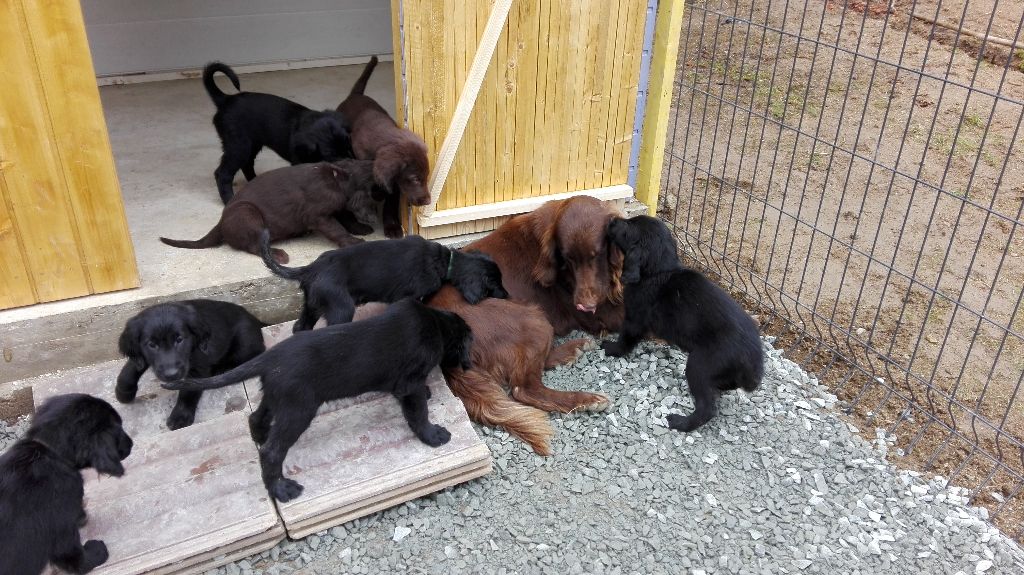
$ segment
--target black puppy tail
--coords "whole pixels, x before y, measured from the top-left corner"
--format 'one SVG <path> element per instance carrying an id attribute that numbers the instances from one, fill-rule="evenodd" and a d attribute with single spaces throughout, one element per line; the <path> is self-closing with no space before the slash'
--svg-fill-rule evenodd
<path id="1" fill-rule="evenodd" d="M 172 382 L 159 382 L 164 389 L 183 391 L 199 391 L 224 387 L 262 374 L 264 370 L 264 359 L 267 354 L 261 354 L 238 366 L 228 371 L 218 375 L 206 378 L 186 378 Z"/>
<path id="2" fill-rule="evenodd" d="M 198 240 L 178 240 L 161 237 L 159 238 L 162 243 L 174 247 L 190 249 L 201 249 L 223 245 L 223 238 L 219 224 L 213 228 L 203 237 Z"/>
<path id="3" fill-rule="evenodd" d="M 219 62 L 211 62 L 204 67 L 202 76 L 204 86 L 210 97 L 216 106 L 220 108 L 227 98 L 227 94 L 220 90 L 214 81 L 213 77 L 216 72 L 221 72 L 227 76 L 237 90 L 240 90 L 240 84 L 237 75 L 230 67 L 223 63 Z"/>
<path id="4" fill-rule="evenodd" d="M 374 69 L 378 62 L 378 58 L 376 56 L 372 56 L 361 75 L 351 89 L 350 94 L 363 94 L 367 83 Z"/>
<path id="5" fill-rule="evenodd" d="M 260 250 L 260 254 L 266 266 L 271 272 L 280 277 L 291 280 L 301 280 L 306 272 L 307 267 L 299 267 L 295 268 L 284 266 L 277 262 L 273 257 L 270 246 L 270 234 L 269 229 L 263 228 L 260 234 L 259 242 Z"/>

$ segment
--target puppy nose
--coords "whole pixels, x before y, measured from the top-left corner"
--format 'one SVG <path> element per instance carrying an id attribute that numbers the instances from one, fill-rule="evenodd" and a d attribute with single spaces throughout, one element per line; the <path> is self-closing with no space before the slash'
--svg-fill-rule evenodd
<path id="1" fill-rule="evenodd" d="M 172 368 L 164 370 L 163 374 L 165 378 L 170 379 L 174 379 L 178 378 L 181 374 L 181 370 L 178 368 Z"/>

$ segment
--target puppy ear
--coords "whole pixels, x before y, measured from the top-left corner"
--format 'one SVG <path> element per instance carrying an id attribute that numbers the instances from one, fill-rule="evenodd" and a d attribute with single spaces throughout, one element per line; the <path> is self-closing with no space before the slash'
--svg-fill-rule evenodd
<path id="1" fill-rule="evenodd" d="M 472 369 L 471 353 L 473 341 L 473 336 L 471 332 L 467 330 L 466 334 L 460 345 L 460 365 L 464 372 Z"/>
<path id="2" fill-rule="evenodd" d="M 291 152 L 294 159 L 293 164 L 317 162 L 323 159 L 319 153 L 316 135 L 313 128 L 294 133 L 291 140 Z"/>
<path id="3" fill-rule="evenodd" d="M 137 316 L 128 320 L 118 340 L 118 349 L 121 354 L 141 367 L 145 362 L 140 341 L 142 320 Z"/>
<path id="4" fill-rule="evenodd" d="M 374 159 L 373 170 L 374 181 L 380 186 L 386 189 L 390 193 L 399 193 L 399 190 L 395 189 L 394 182 L 401 171 L 404 163 L 404 159 L 398 147 L 393 145 L 389 145 L 381 148 L 377 151 Z"/>
<path id="5" fill-rule="evenodd" d="M 349 158 L 354 157 L 354 152 L 351 141 L 350 133 L 338 119 L 332 116 L 328 118 L 328 128 L 336 157 L 345 157 Z"/>
<path id="6" fill-rule="evenodd" d="M 210 325 L 203 319 L 195 308 L 190 305 L 185 305 L 186 310 L 185 314 L 187 327 L 194 337 L 195 342 L 194 347 L 199 349 L 204 352 L 206 351 L 212 332 Z"/>
<path id="7" fill-rule="evenodd" d="M 626 261 L 625 255 L 615 242 L 611 241 L 606 235 L 606 241 L 611 290 L 609 296 L 609 301 L 613 304 L 617 305 L 622 303 L 624 290 L 623 282 L 628 283 L 633 283 L 639 281 L 639 274 L 636 268 L 627 269 Z"/>
<path id="8" fill-rule="evenodd" d="M 89 466 L 95 469 L 100 473 L 116 477 L 122 476 L 125 471 L 119 456 L 116 439 L 109 429 L 92 434 L 89 440 L 91 451 L 89 455 Z"/>
<path id="9" fill-rule="evenodd" d="M 533 279 L 545 287 L 550 287 L 555 281 L 557 274 L 557 219 L 552 219 L 549 224 L 543 228 L 540 239 L 540 246 L 537 260 L 532 271 Z"/>

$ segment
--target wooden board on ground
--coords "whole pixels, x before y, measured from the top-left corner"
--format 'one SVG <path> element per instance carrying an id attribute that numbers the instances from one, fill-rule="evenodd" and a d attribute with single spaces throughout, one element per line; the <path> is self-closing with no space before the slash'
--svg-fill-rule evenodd
<path id="1" fill-rule="evenodd" d="M 321 406 L 310 427 L 289 452 L 284 464 L 285 474 L 305 486 L 302 495 L 293 501 L 277 505 L 290 537 L 298 538 L 487 474 L 491 471 L 490 452 L 476 434 L 461 402 L 450 391 L 438 368 L 427 378 L 432 394 L 429 404 L 430 421 L 446 427 L 452 434 L 450 442 L 435 449 L 425 445 L 413 435 L 403 416 L 399 403 L 389 394 L 371 393 Z M 292 322 L 264 328 L 266 347 L 271 347 L 291 334 Z M 261 397 L 258 381 L 245 382 L 246 393 L 255 409 Z M 357 308 L 356 321 L 382 310 L 383 305 L 371 304 Z"/>
<path id="2" fill-rule="evenodd" d="M 460 401 L 451 394 L 439 370 L 434 370 L 428 381 L 432 394 L 429 407 L 431 421 L 447 428 L 452 434 L 451 441 L 433 449 L 417 439 L 407 425 L 398 402 L 390 394 L 372 393 L 323 405 L 311 425 L 289 452 L 284 465 L 285 475 L 304 485 L 303 495 L 287 503 L 276 503 L 290 538 L 298 538 L 489 473 L 491 469 L 490 452 L 476 434 Z M 248 395 L 258 404 L 259 392 L 247 381 Z"/>
<path id="3" fill-rule="evenodd" d="M 200 573 L 232 560 L 268 549 L 284 538 L 284 530 L 261 480 L 257 449 L 250 439 L 245 413 L 235 412 L 209 421 L 137 441 L 130 457 L 125 460 L 126 474 L 120 478 L 98 477 L 94 471 L 85 471 L 85 500 L 90 522 L 82 529 L 82 538 L 104 540 L 110 554 L 108 561 L 92 573 L 125 575 L 143 573 L 178 574 Z"/>
<path id="4" fill-rule="evenodd" d="M 145 372 L 139 382 L 138 394 L 132 403 L 124 404 L 117 402 L 114 393 L 116 378 L 125 360 L 115 360 L 78 368 L 74 368 L 32 379 L 33 399 L 36 409 L 46 399 L 55 395 L 69 393 L 86 393 L 109 401 L 123 418 L 125 431 L 136 441 L 170 431 L 165 422 L 175 403 L 178 392 L 163 389 L 150 369 Z M 196 422 L 206 422 L 236 411 L 251 412 L 242 386 L 234 385 L 204 392 L 196 413 Z"/>

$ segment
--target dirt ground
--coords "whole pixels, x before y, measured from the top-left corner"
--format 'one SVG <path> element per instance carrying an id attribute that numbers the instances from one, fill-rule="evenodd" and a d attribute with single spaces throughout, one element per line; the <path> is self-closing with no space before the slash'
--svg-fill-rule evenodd
<path id="1" fill-rule="evenodd" d="M 861 422 L 895 432 L 908 464 L 950 477 L 972 490 L 1009 534 L 1019 537 L 1024 513 L 1024 410 L 1019 390 L 1024 376 L 1024 227 L 1024 154 L 1020 129 L 1024 113 L 1024 51 L 996 46 L 910 17 L 910 12 L 1009 40 L 1021 35 L 1024 0 L 940 3 L 936 0 L 890 3 L 834 0 L 716 2 L 689 2 L 684 20 L 661 212 L 676 228 L 684 256 L 716 275 L 762 314 L 766 332 L 775 332 L 848 403 Z"/>

